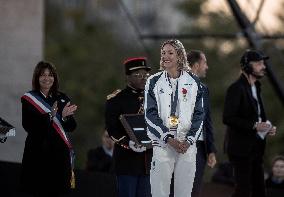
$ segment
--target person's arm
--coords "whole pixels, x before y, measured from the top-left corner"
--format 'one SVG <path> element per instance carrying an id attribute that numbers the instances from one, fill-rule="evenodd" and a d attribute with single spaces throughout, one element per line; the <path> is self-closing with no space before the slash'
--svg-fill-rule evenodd
<path id="1" fill-rule="evenodd" d="M 64 117 L 63 116 L 63 110 L 68 107 L 69 109 L 70 107 L 69 111 L 75 110 L 76 112 L 77 106 L 73 105 L 70 104 L 71 101 L 70 100 L 67 96 L 64 95 L 63 97 L 63 101 L 64 99 L 65 101 L 62 112 L 61 117 L 62 117 L 61 120 L 60 120 L 63 127 L 66 132 L 71 132 L 75 130 L 77 126 L 77 124 L 73 115 L 68 115 Z M 72 114 L 75 112 L 70 113 Z"/>
<path id="2" fill-rule="evenodd" d="M 209 95 L 209 91 L 207 87 L 206 86 L 203 94 L 204 102 L 204 110 L 205 115 L 203 129 L 204 127 L 205 137 L 206 138 L 205 140 L 207 153 L 208 155 L 212 153 L 217 153 L 214 143 L 213 127 L 212 125 L 211 112 Z"/>
<path id="3" fill-rule="evenodd" d="M 63 127 L 66 132 L 72 132 L 76 129 L 77 125 L 77 124 L 73 116 L 67 116 L 65 120 L 62 120 L 63 123 L 62 124 Z"/>
<path id="4" fill-rule="evenodd" d="M 128 136 L 124 130 L 121 123 L 119 119 L 120 114 L 121 116 L 121 111 L 119 102 L 117 98 L 115 97 L 108 100 L 107 100 L 105 108 L 105 123 L 107 131 L 109 135 L 114 141 L 116 143 L 122 146 L 123 147 L 128 148 L 129 144 L 129 140 L 130 140 Z"/>
<path id="5" fill-rule="evenodd" d="M 199 84 L 197 82 L 196 86 L 197 84 L 195 91 L 197 91 L 195 102 L 195 104 L 191 122 L 191 126 L 189 131 L 187 134 L 187 141 L 190 145 L 191 144 L 195 143 L 196 139 L 196 134 L 197 134 L 201 131 L 203 124 L 204 115 L 203 102 L 202 95 L 203 93 L 201 89 Z"/>
<path id="6" fill-rule="evenodd" d="M 156 81 L 159 76 L 154 76 L 156 77 L 150 78 L 148 79 L 145 88 L 145 94 L 144 107 L 146 124 L 149 131 L 153 134 L 158 138 L 166 143 L 169 137 L 174 137 L 173 135 L 165 125 L 164 125 L 162 120 L 159 115 L 158 110 L 157 101 L 154 92 L 154 86 L 156 85 Z"/>

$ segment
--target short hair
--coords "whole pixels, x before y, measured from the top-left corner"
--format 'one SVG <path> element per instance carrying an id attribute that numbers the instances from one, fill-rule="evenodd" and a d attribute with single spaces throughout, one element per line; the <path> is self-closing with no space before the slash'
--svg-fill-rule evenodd
<path id="1" fill-rule="evenodd" d="M 189 70 L 188 64 L 187 61 L 186 53 L 185 49 L 183 45 L 180 41 L 176 39 L 171 39 L 173 40 L 167 40 L 161 44 L 161 49 L 167 44 L 169 44 L 174 47 L 175 50 L 177 54 L 178 64 L 178 69 L 181 70 Z M 163 70 L 164 70 L 164 65 L 163 67 L 161 60 L 160 63 L 160 69 Z"/>
<path id="2" fill-rule="evenodd" d="M 39 78 L 43 72 L 46 70 L 44 69 L 48 69 L 53 76 L 54 77 L 54 81 L 49 93 L 57 94 L 59 87 L 59 81 L 55 66 L 52 64 L 48 62 L 42 61 L 40 61 L 36 66 L 33 73 L 32 85 L 32 89 L 35 90 L 40 90 Z"/>
<path id="3" fill-rule="evenodd" d="M 272 168 L 276 162 L 279 161 L 284 161 L 284 156 L 282 155 L 279 155 L 275 156 L 272 160 Z"/>
<path id="4" fill-rule="evenodd" d="M 194 64 L 199 62 L 201 58 L 201 54 L 203 54 L 205 53 L 199 50 L 190 50 L 187 54 L 187 60 L 190 67 L 192 67 Z"/>

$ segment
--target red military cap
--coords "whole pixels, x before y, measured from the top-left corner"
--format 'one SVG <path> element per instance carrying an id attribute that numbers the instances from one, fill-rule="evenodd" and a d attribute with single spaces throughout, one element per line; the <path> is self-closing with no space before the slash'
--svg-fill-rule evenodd
<path id="1" fill-rule="evenodd" d="M 152 70 L 151 69 L 151 67 L 147 66 L 147 58 L 145 57 L 131 57 L 133 58 L 129 58 L 124 61 L 125 71 L 126 75 L 132 74 L 130 73 L 134 71 L 136 70 L 143 69 L 144 69 L 148 71 Z"/>

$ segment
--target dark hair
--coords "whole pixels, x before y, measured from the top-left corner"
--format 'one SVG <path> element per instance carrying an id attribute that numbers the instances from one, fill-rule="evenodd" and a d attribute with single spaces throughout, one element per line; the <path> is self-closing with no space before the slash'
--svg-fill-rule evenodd
<path id="1" fill-rule="evenodd" d="M 39 78 L 41 75 L 46 70 L 44 69 L 48 69 L 53 76 L 54 77 L 54 81 L 49 93 L 57 94 L 59 87 L 59 81 L 55 66 L 48 62 L 42 61 L 40 61 L 36 66 L 34 70 L 32 82 L 32 89 L 35 90 L 40 90 Z"/>
<path id="2" fill-rule="evenodd" d="M 192 67 L 194 64 L 199 62 L 201 58 L 201 54 L 205 54 L 201 51 L 199 50 L 190 50 L 187 54 L 187 60 L 190 67 Z"/>
<path id="3" fill-rule="evenodd" d="M 279 161 L 284 161 L 284 156 L 282 155 L 279 155 L 275 156 L 272 160 L 272 168 L 276 162 Z"/>

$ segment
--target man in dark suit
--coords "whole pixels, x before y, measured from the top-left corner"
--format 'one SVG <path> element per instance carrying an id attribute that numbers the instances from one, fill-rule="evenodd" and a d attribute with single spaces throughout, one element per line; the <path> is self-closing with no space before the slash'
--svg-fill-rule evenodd
<path id="1" fill-rule="evenodd" d="M 117 175 L 118 189 L 118 197 L 151 197 L 150 184 L 150 178 L 149 174 L 152 155 L 152 149 L 147 149 L 134 143 L 129 137 L 120 120 L 120 115 L 125 114 L 133 114 L 144 113 L 143 106 L 145 84 L 151 68 L 147 66 L 146 58 L 142 57 L 130 58 L 124 62 L 127 85 L 125 89 L 116 91 L 108 96 L 106 104 L 106 109 L 105 118 L 107 130 L 110 136 L 115 142 L 114 152 L 113 153 L 115 173 Z"/>
<path id="2" fill-rule="evenodd" d="M 196 170 L 194 182 L 191 197 L 199 197 L 202 184 L 202 180 L 206 163 L 209 167 L 213 168 L 216 163 L 216 155 L 215 157 L 216 149 L 214 143 L 213 131 L 210 110 L 209 91 L 207 86 L 205 84 L 201 83 L 203 94 L 203 104 L 205 115 L 204 117 L 202 130 L 198 137 L 196 144 L 197 148 L 196 163 Z M 205 54 L 201 51 L 197 50 L 190 50 L 187 55 L 187 60 L 191 69 L 191 72 L 200 78 L 205 78 L 208 67 L 206 58 Z"/>
<path id="3" fill-rule="evenodd" d="M 97 147 L 94 149 L 90 149 L 87 154 L 87 161 L 86 170 L 88 171 L 99 172 L 108 173 L 112 173 L 113 171 L 113 160 L 112 156 L 113 152 L 114 144 L 113 140 L 111 139 L 107 131 L 105 130 L 102 135 L 102 145 Z"/>
<path id="4" fill-rule="evenodd" d="M 243 55 L 240 62 L 242 71 L 240 78 L 229 87 L 226 94 L 223 116 L 223 121 L 226 126 L 227 124 L 227 131 L 225 139 L 225 149 L 228 155 L 229 159 L 233 166 L 235 179 L 236 181 L 235 190 L 232 196 L 235 197 L 266 197 L 263 166 L 263 156 L 265 148 L 266 139 L 266 135 L 274 135 L 276 132 L 276 127 L 269 122 L 266 117 L 264 108 L 260 93 L 260 84 L 259 80 L 264 76 L 266 67 L 264 61 L 269 58 L 260 52 L 255 50 L 247 50 Z"/>

